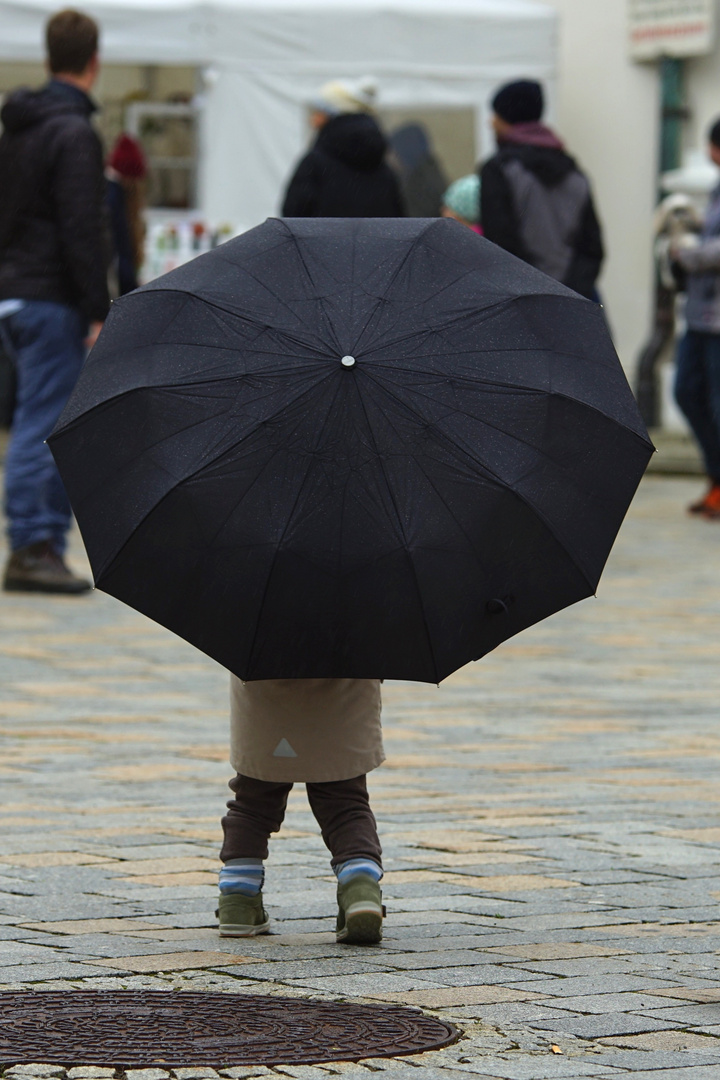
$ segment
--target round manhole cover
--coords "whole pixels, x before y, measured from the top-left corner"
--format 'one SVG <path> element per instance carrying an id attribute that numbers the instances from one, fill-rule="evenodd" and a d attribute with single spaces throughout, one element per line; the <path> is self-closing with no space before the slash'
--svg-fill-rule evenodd
<path id="1" fill-rule="evenodd" d="M 116 991 L 24 992 L 0 992 L 0 1062 L 8 1065 L 39 1062 L 65 1065 L 150 1066 L 210 1065 L 215 1067 L 243 1065 L 305 1064 L 376 1057 L 390 1057 L 441 1048 L 455 1041 L 459 1033 L 453 1025 L 400 1006 L 374 1006 L 255 995 L 151 991 Z"/>

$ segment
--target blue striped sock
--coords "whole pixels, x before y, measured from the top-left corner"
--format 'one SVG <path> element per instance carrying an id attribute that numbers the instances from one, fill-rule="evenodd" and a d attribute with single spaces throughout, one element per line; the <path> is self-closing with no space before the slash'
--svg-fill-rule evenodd
<path id="1" fill-rule="evenodd" d="M 239 858 L 228 861 L 220 872 L 219 877 L 219 887 L 221 895 L 238 894 L 249 896 L 257 896 L 261 890 L 264 882 L 264 867 L 261 859 Z"/>
<path id="2" fill-rule="evenodd" d="M 370 876 L 378 883 L 383 877 L 383 871 L 381 866 L 377 862 L 372 859 L 364 857 L 356 857 L 348 860 L 334 867 L 334 871 L 340 884 L 344 884 L 357 874 L 364 874 Z"/>

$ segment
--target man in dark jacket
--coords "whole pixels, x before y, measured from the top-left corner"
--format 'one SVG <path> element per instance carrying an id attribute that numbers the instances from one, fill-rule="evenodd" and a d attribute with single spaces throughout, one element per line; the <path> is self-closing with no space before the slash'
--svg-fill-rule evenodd
<path id="1" fill-rule="evenodd" d="M 555 134 L 540 122 L 543 110 L 543 90 L 538 82 L 523 80 L 504 85 L 493 98 L 493 123 L 499 150 L 481 167 L 481 223 L 486 238 L 588 298 L 597 299 L 595 285 L 604 255 L 601 233 L 588 182 Z"/>
<path id="2" fill-rule="evenodd" d="M 388 147 L 386 139 L 372 115 L 374 89 L 366 80 L 355 83 L 338 81 L 325 84 L 312 114 L 311 123 L 319 133 L 310 151 L 300 162 L 288 186 L 281 213 L 287 217 L 383 217 L 404 216 L 404 207 L 398 179 L 385 160 Z"/>
<path id="3" fill-rule="evenodd" d="M 84 360 L 85 349 L 94 343 L 108 310 L 107 266 L 102 145 L 89 120 L 95 108 L 88 94 L 98 75 L 98 27 L 91 18 L 68 9 L 48 20 L 46 35 L 50 81 L 40 91 L 18 90 L 7 99 L 0 114 L 4 128 L 0 149 L 0 329 L 17 365 L 17 399 L 6 465 L 5 503 L 11 551 L 4 578 L 5 590 L 77 593 L 88 591 L 90 583 L 73 575 L 63 558 L 71 516 L 69 502 L 45 441 L 55 424 L 73 388 Z"/>

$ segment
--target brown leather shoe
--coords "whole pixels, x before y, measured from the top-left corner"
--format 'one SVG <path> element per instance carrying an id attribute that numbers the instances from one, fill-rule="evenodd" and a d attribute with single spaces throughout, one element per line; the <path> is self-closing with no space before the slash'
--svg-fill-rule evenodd
<path id="1" fill-rule="evenodd" d="M 90 582 L 73 574 L 62 558 L 49 541 L 41 541 L 25 547 L 17 549 L 12 553 L 6 566 L 3 584 L 4 591 L 35 592 L 76 595 L 89 591 L 92 587 Z"/>

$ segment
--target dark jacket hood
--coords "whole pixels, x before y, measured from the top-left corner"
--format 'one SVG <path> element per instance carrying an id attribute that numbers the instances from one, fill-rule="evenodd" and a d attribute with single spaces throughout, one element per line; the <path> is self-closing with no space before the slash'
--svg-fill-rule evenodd
<path id="1" fill-rule="evenodd" d="M 369 171 L 378 167 L 384 159 L 387 149 L 387 141 L 375 120 L 367 114 L 345 114 L 331 118 L 321 129 L 314 147 L 357 171 Z"/>
<path id="2" fill-rule="evenodd" d="M 513 144 L 502 144 L 500 151 L 501 157 L 507 159 L 513 158 L 519 161 L 527 170 L 535 175 L 540 183 L 545 187 L 551 188 L 563 181 L 571 173 L 577 170 L 577 166 L 573 158 L 563 150 L 558 148 Z"/>
<path id="3" fill-rule="evenodd" d="M 562 181 L 566 176 L 577 168 L 574 159 L 565 152 L 563 143 L 552 130 L 540 122 L 512 124 L 498 141 L 503 156 L 513 157 L 520 161 L 527 170 L 533 173 L 544 187 L 553 187 Z"/>
<path id="4" fill-rule="evenodd" d="M 22 88 L 9 95 L 0 111 L 0 119 L 5 130 L 12 133 L 20 132 L 56 116 L 72 114 L 88 117 L 95 109 L 93 102 L 82 90 L 68 84 L 52 79 L 47 85 L 38 90 Z"/>

